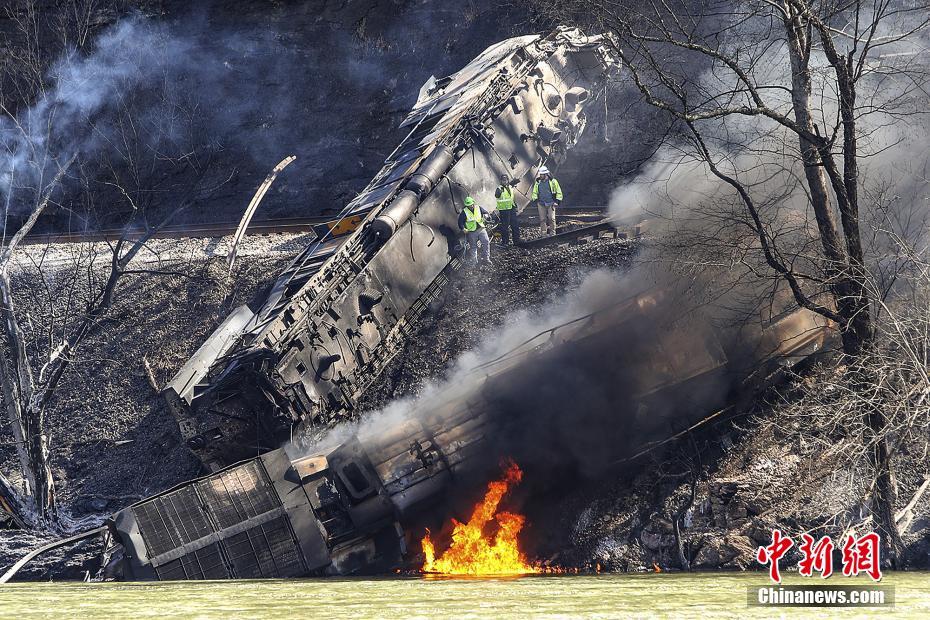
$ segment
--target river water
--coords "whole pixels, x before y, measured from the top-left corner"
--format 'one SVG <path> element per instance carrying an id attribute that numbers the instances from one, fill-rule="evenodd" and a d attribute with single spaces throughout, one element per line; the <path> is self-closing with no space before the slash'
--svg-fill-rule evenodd
<path id="1" fill-rule="evenodd" d="M 82 620 L 102 618 L 269 618 L 355 618 L 618 618 L 693 617 L 707 618 L 825 617 L 828 613 L 845 618 L 861 618 L 891 615 L 896 618 L 930 618 L 930 573 L 887 573 L 880 585 L 894 587 L 894 608 L 852 609 L 777 609 L 748 606 L 746 588 L 769 585 L 766 573 L 702 573 L 694 574 L 636 574 L 577 576 L 539 576 L 504 579 L 340 579 L 113 584 L 67 583 L 25 583 L 0 586 L 0 617 L 22 620 L 37 618 L 76 618 Z M 850 585 L 871 584 L 868 579 L 805 579 L 792 574 L 784 579 L 786 584 Z"/>

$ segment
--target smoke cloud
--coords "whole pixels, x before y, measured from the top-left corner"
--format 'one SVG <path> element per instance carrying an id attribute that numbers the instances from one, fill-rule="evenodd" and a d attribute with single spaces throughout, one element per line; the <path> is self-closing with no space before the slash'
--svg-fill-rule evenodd
<path id="1" fill-rule="evenodd" d="M 85 56 L 73 51 L 65 54 L 49 69 L 47 77 L 48 89 L 38 94 L 35 102 L 14 117 L 0 116 L 0 194 L 6 209 L 4 220 L 11 215 L 30 208 L 64 163 L 73 157 L 89 156 L 112 138 L 111 128 L 101 118 L 106 116 L 125 94 L 156 79 L 164 66 L 160 59 L 168 41 L 174 48 L 173 54 L 182 53 L 182 42 L 166 37 L 164 32 L 137 19 L 126 19 L 100 36 L 92 53 Z"/>
<path id="2" fill-rule="evenodd" d="M 857 89 L 859 107 L 858 136 L 862 218 L 866 248 L 873 261 L 881 261 L 891 249 L 893 235 L 911 241 L 920 253 L 927 251 L 928 183 L 930 120 L 925 104 L 930 53 L 930 32 L 923 30 L 899 41 L 888 41 L 912 29 L 927 16 L 904 12 L 883 22 L 874 40 L 883 42 L 868 61 Z M 732 266 L 741 278 L 756 279 L 750 269 L 739 269 L 739 263 L 765 270 L 746 222 L 745 209 L 732 188 L 712 174 L 685 132 L 667 142 L 633 179 L 617 187 L 611 194 L 610 211 L 613 218 L 626 222 L 646 221 L 647 231 L 671 244 L 670 253 L 694 266 Z M 813 254 L 804 249 L 820 243 L 807 195 L 797 136 L 793 132 L 764 117 L 735 115 L 697 123 L 716 165 L 749 189 L 767 225 L 786 253 Z M 749 63 L 749 73 L 771 108 L 792 118 L 791 67 L 784 41 L 769 45 Z M 833 70 L 815 48 L 812 59 L 814 120 L 820 132 L 838 131 L 837 144 L 843 144 Z M 725 106 L 733 85 L 730 72 L 711 66 L 699 72 L 697 79 L 688 81 L 694 99 Z M 735 49 L 745 45 L 743 57 L 753 53 L 752 45 L 771 35 L 754 31 L 751 20 L 734 31 L 729 43 L 720 44 L 722 53 L 733 55 Z"/>
<path id="3" fill-rule="evenodd" d="M 300 452 L 326 453 L 356 435 L 368 447 L 378 446 L 380 438 L 406 424 L 424 428 L 432 434 L 449 429 L 449 420 L 465 415 L 486 425 L 470 432 L 484 437 L 484 451 L 466 468 L 479 476 L 495 468 L 502 457 L 514 458 L 528 473 L 528 484 L 545 487 L 561 477 L 596 476 L 649 441 L 663 438 L 710 413 L 724 401 L 737 379 L 723 365 L 725 335 L 715 332 L 683 287 L 655 265 L 643 265 L 626 272 L 595 270 L 583 275 L 576 287 L 536 311 L 518 311 L 480 347 L 462 354 L 450 367 L 445 376 L 424 387 L 417 396 L 400 399 L 354 423 L 337 426 Z M 703 374 L 701 383 L 686 385 L 680 382 L 694 372 Z M 669 379 L 680 386 L 666 390 Z"/>

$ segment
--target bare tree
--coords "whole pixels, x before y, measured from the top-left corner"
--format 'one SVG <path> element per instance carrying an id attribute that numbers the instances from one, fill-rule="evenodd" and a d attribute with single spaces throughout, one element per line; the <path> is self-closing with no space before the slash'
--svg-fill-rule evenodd
<path id="1" fill-rule="evenodd" d="M 20 112 L 0 104 L 4 153 L 0 173 L 7 173 L 2 187 L 6 213 L 28 213 L 0 252 L 0 311 L 4 312 L 0 346 L 0 382 L 23 476 L 21 491 L 0 475 L 0 494 L 20 525 L 39 529 L 64 529 L 57 504 L 46 417 L 62 378 L 78 358 L 78 348 L 106 324 L 124 276 L 141 272 L 132 263 L 155 233 L 228 180 L 216 175 L 214 154 L 219 146 L 198 128 L 195 104 L 163 80 L 153 83 L 115 82 L 102 105 L 89 109 L 71 108 L 59 110 L 61 98 L 45 93 L 56 85 L 54 75 L 49 84 L 27 80 L 38 91 L 21 99 Z M 101 226 L 114 226 L 123 232 L 101 252 L 93 248 L 82 262 L 76 261 L 70 279 L 86 278 L 84 295 L 68 296 L 58 325 L 48 324 L 44 339 L 28 338 L 15 304 L 9 269 L 25 237 L 52 212 L 69 214 L 75 232 L 91 232 Z M 61 36 L 74 32 L 82 38 L 88 34 L 86 20 L 78 31 L 61 27 Z M 38 277 L 43 281 L 62 276 L 40 270 Z M 34 17 L 27 9 L 22 18 L 27 25 Z M 56 120 L 67 115 L 68 125 Z M 47 76 L 37 69 L 42 81 Z"/>
<path id="2" fill-rule="evenodd" d="M 542 5 L 554 16 L 572 15 L 587 26 L 611 32 L 630 79 L 646 103 L 678 120 L 680 132 L 674 147 L 730 188 L 736 200 L 730 207 L 691 205 L 688 233 L 677 241 L 693 256 L 702 243 L 718 254 L 707 262 L 742 265 L 747 276 L 780 281 L 789 287 L 796 304 L 836 322 L 856 390 L 869 390 L 877 379 L 861 360 L 875 349 L 878 302 L 863 242 L 863 198 L 869 187 L 860 165 L 865 157 L 879 157 L 890 146 L 885 129 L 895 123 L 918 122 L 927 92 L 924 51 L 918 44 L 930 23 L 930 4 L 914 0 L 751 0 L 746 2 L 667 0 L 627 3 L 596 0 L 582 3 L 566 0 Z M 876 521 L 893 554 L 901 544 L 893 517 L 894 488 L 887 437 L 888 421 L 882 408 L 860 402 L 870 459 L 877 477 L 873 496 Z M 721 244 L 730 245 L 721 257 Z"/>

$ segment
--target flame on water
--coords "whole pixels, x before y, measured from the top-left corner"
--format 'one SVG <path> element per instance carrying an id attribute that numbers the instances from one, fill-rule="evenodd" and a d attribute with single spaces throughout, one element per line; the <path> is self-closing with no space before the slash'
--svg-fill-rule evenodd
<path id="1" fill-rule="evenodd" d="M 517 539 L 526 518 L 522 515 L 506 512 L 495 513 L 500 502 L 510 488 L 522 480 L 522 472 L 516 464 L 511 462 L 507 466 L 502 480 L 489 483 L 487 492 L 483 500 L 476 505 L 469 521 L 465 524 L 453 519 L 452 544 L 438 558 L 428 529 L 421 543 L 425 558 L 422 572 L 452 575 L 510 575 L 540 573 L 542 569 L 529 563 L 519 548 Z M 493 538 L 485 535 L 484 528 L 493 519 L 497 521 L 498 529 Z"/>

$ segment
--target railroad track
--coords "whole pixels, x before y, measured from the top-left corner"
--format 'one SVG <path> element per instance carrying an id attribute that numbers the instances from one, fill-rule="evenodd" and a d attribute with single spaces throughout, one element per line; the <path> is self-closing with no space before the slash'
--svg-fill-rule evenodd
<path id="1" fill-rule="evenodd" d="M 549 236 L 520 242 L 520 247 L 529 248 L 564 245 L 581 244 L 602 238 L 627 238 L 636 237 L 640 234 L 637 229 L 629 230 L 619 230 L 610 220 L 604 220 L 593 225 L 583 226 Z"/>
<path id="2" fill-rule="evenodd" d="M 103 229 L 94 231 L 40 233 L 27 235 L 23 240 L 23 244 L 72 243 L 93 242 L 119 240 L 124 234 L 130 239 L 137 238 L 143 234 L 143 230 L 131 230 L 127 233 L 124 229 Z M 321 216 L 305 218 L 285 218 L 252 222 L 248 229 L 247 235 L 310 232 L 317 226 L 327 224 L 332 221 L 332 217 Z M 213 238 L 231 235 L 237 230 L 238 222 L 225 222 L 221 223 L 166 226 L 154 234 L 152 238 Z"/>
<path id="3" fill-rule="evenodd" d="M 245 235 L 254 235 L 308 232 L 313 231 L 320 235 L 324 234 L 328 228 L 333 230 L 331 236 L 343 236 L 354 230 L 364 217 L 363 213 L 349 216 L 335 221 L 332 216 L 324 216 L 293 218 L 282 218 L 254 221 L 248 227 Z M 27 235 L 23 240 L 23 244 L 38 245 L 53 243 L 80 243 L 110 241 L 118 240 L 125 235 L 129 239 L 137 238 L 143 234 L 143 230 L 131 230 L 127 233 L 124 228 L 115 228 L 92 231 L 75 231 L 40 233 Z M 230 222 L 165 226 L 153 235 L 153 238 L 215 238 L 234 234 L 239 224 L 238 220 Z M 578 206 L 580 207 L 560 207 L 559 214 L 578 221 L 584 221 L 602 218 L 605 207 Z"/>

